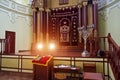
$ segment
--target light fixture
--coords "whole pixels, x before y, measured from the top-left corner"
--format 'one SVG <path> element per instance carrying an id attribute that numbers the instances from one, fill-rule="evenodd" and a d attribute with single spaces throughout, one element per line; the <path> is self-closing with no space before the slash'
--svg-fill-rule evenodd
<path id="1" fill-rule="evenodd" d="M 38 43 L 37 46 L 38 51 L 39 50 L 43 49 L 43 44 L 42 43 Z"/>
<path id="2" fill-rule="evenodd" d="M 49 46 L 50 51 L 51 50 L 55 49 L 55 44 L 54 43 L 50 43 Z"/>

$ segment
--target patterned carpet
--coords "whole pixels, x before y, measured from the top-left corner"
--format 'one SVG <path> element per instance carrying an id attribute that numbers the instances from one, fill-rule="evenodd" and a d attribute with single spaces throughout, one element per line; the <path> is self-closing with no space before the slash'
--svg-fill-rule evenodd
<path id="1" fill-rule="evenodd" d="M 33 78 L 32 74 L 25 73 L 21 73 L 11 72 L 0 72 L 0 80 L 32 80 Z"/>

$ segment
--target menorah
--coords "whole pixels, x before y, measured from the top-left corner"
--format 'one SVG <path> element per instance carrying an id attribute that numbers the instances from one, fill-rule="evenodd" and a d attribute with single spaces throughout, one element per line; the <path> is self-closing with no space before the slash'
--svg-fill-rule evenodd
<path id="1" fill-rule="evenodd" d="M 90 55 L 90 54 L 87 50 L 86 46 L 87 42 L 87 39 L 91 33 L 92 28 L 93 30 L 94 25 L 92 24 L 90 25 L 86 26 L 88 27 L 82 26 L 83 27 L 78 27 L 79 37 L 81 37 L 83 38 L 84 42 L 84 49 L 82 53 L 82 57 L 89 57 Z M 80 39 L 81 38 L 79 38 L 79 39 Z"/>

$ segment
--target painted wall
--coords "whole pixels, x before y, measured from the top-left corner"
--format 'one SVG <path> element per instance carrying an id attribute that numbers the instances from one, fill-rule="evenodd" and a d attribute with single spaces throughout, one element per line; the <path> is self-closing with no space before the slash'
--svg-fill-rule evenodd
<path id="1" fill-rule="evenodd" d="M 99 10 L 98 24 L 99 28 L 99 32 L 100 36 L 105 36 L 109 33 L 111 33 L 112 38 L 113 38 L 118 45 L 120 45 L 120 32 L 119 34 L 120 26 L 120 21 L 119 23 L 120 19 L 120 13 L 119 15 L 120 11 L 120 1 L 119 0 L 115 0 L 117 1 L 114 1 L 108 5 L 107 5 Z"/>
<path id="2" fill-rule="evenodd" d="M 27 5 L 28 5 L 31 0 L 12 0 L 20 4 Z"/>
<path id="3" fill-rule="evenodd" d="M 5 31 L 12 31 L 16 33 L 16 38 L 15 42 L 16 42 L 15 52 L 18 52 L 18 50 L 30 50 L 31 46 L 32 34 L 32 16 L 30 14 L 28 6 L 24 6 L 16 3 L 12 1 L 6 0 L 0 0 L 0 38 L 5 38 Z"/>

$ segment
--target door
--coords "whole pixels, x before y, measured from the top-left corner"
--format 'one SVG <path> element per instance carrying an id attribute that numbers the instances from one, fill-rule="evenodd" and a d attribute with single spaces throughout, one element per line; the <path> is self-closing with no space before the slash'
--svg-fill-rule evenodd
<path id="1" fill-rule="evenodd" d="M 15 54 L 15 32 L 10 31 L 6 31 L 5 34 L 6 39 L 5 50 L 5 54 Z"/>

